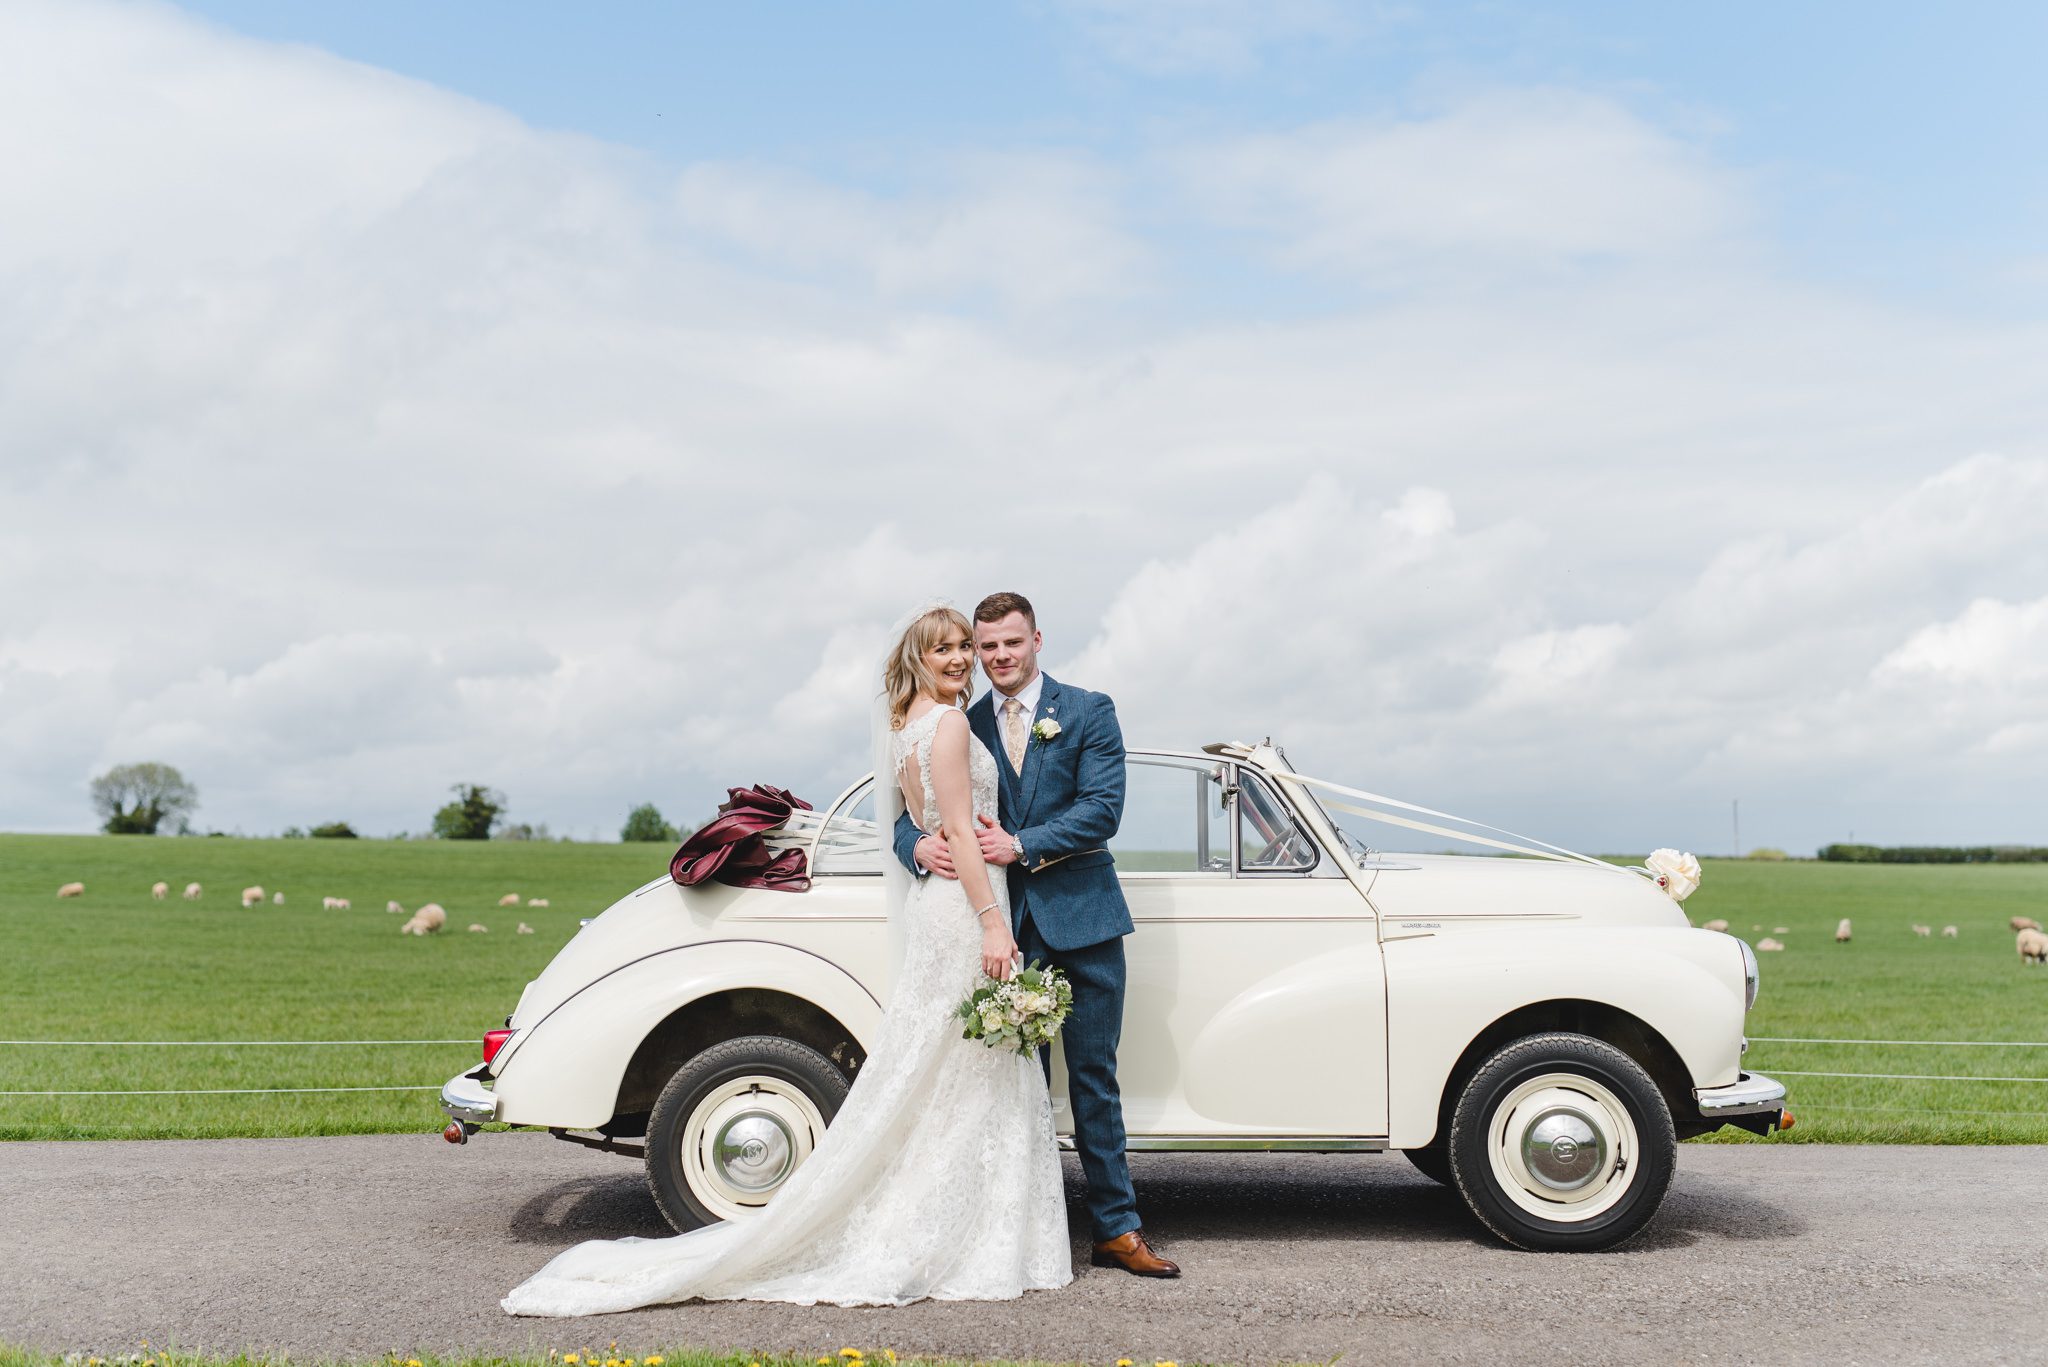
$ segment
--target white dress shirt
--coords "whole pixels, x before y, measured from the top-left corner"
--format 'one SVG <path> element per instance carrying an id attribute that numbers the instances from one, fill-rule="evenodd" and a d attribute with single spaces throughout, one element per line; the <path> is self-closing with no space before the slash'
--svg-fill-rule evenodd
<path id="1" fill-rule="evenodd" d="M 1000 689 L 991 688 L 993 705 L 999 736 L 1005 711 L 1006 699 L 1013 696 L 1021 703 L 1027 731 L 1035 714 L 1043 688 L 1045 675 L 1041 671 L 1035 672 L 1031 680 L 1016 695 L 1005 695 Z"/>

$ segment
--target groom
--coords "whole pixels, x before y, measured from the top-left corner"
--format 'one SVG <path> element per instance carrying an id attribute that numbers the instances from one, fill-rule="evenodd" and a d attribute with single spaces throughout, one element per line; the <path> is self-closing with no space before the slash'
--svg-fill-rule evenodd
<path id="1" fill-rule="evenodd" d="M 1113 704 L 1107 696 L 1063 685 L 1040 672 L 1036 661 L 1042 642 L 1031 604 L 1020 594 L 998 592 L 980 601 L 974 612 L 974 645 L 993 688 L 966 710 L 971 728 L 998 761 L 1000 822 L 981 830 L 980 851 L 990 865 L 1007 866 L 1013 930 L 1023 957 L 1063 969 L 1074 987 L 1071 1013 L 1061 1032 L 1078 1153 L 1087 1182 L 1094 1241 L 1093 1264 L 1153 1277 L 1177 1277 L 1181 1269 L 1154 1252 L 1141 1227 L 1127 1161 L 1116 1061 L 1124 1010 L 1125 967 L 1122 937 L 1134 930 L 1106 844 L 1120 826 L 1125 795 L 1125 751 Z M 945 842 L 922 834 L 905 813 L 894 831 L 896 855 L 915 873 L 957 877 Z M 1049 1051 L 1040 1056 L 1049 1073 Z"/>

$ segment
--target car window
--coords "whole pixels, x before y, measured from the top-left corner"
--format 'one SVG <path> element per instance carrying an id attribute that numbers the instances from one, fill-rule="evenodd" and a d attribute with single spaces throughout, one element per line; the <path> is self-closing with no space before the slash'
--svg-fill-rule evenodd
<path id="1" fill-rule="evenodd" d="M 1246 768 L 1240 771 L 1238 802 L 1240 853 L 1240 869 L 1245 872 L 1303 872 L 1313 868 L 1318 858 L 1316 847 L 1269 784 Z"/>
<path id="2" fill-rule="evenodd" d="M 874 783 L 871 779 L 828 814 L 817 844 L 813 873 L 878 875 L 882 872 L 880 848 L 874 815 Z"/>
<path id="3" fill-rule="evenodd" d="M 1125 805 L 1118 833 L 1109 844 L 1120 873 L 1211 873 L 1227 877 L 1230 870 L 1229 829 L 1223 779 L 1226 766 L 1210 762 L 1132 757 L 1127 764 Z"/>

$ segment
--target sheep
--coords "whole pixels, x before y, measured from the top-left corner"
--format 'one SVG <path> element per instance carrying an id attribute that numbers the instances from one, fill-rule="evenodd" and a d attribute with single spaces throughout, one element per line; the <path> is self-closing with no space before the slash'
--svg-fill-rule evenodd
<path id="1" fill-rule="evenodd" d="M 528 907 L 548 908 L 550 904 L 548 898 L 529 898 L 527 902 Z"/>
<path id="2" fill-rule="evenodd" d="M 1782 951 L 1784 947 L 1782 943 L 1771 937 L 1767 936 L 1756 942 L 1755 949 L 1760 952 L 1767 952 Z"/>
<path id="3" fill-rule="evenodd" d="M 346 911 L 352 909 L 350 900 L 346 898 L 336 898 L 337 905 L 336 909 Z"/>
<path id="4" fill-rule="evenodd" d="M 272 897 L 272 904 L 280 906 L 284 905 L 286 900 L 285 895 L 282 891 L 276 891 Z"/>
<path id="5" fill-rule="evenodd" d="M 521 900 L 519 894 L 514 892 L 505 894 L 498 900 L 497 905 L 501 907 L 518 906 Z"/>
<path id="6" fill-rule="evenodd" d="M 395 900 L 388 900 L 386 910 L 388 914 L 405 914 L 405 910 L 403 906 Z"/>
<path id="7" fill-rule="evenodd" d="M 323 910 L 333 910 L 338 909 L 339 899 L 331 896 L 323 896 L 322 903 Z"/>
<path id="8" fill-rule="evenodd" d="M 2013 916 L 2009 923 L 2011 929 L 2016 932 L 2023 930 L 2030 929 L 2038 931 L 2043 929 L 2040 922 L 2032 918 L 2020 916 Z"/>
<path id="9" fill-rule="evenodd" d="M 1957 925 L 1947 925 L 1942 928 L 1941 932 L 1942 938 L 1957 939 L 1959 934 Z"/>
<path id="10" fill-rule="evenodd" d="M 1788 928 L 1781 926 L 1773 928 L 1772 934 L 1777 935 L 1783 935 L 1788 933 Z"/>
<path id="11" fill-rule="evenodd" d="M 183 896 L 184 900 L 193 901 L 200 900 L 202 895 L 202 885 L 197 882 L 188 883 L 184 891 Z"/>
<path id="12" fill-rule="evenodd" d="M 267 894 L 261 886 L 249 886 L 242 890 L 241 897 L 241 902 L 245 909 L 264 900 Z"/>
<path id="13" fill-rule="evenodd" d="M 1851 942 L 1852 929 L 1850 917 L 1839 920 L 1834 937 L 1837 943 L 1847 943 Z"/>
<path id="14" fill-rule="evenodd" d="M 1932 932 L 1931 926 L 1922 924 L 1914 924 L 1911 928 L 1912 932 L 1918 937 L 1923 938 L 1927 938 L 1931 936 Z"/>
<path id="15" fill-rule="evenodd" d="M 2016 937 L 2016 947 L 2022 962 L 2048 963 L 2048 935 L 2037 929 L 2028 928 L 2020 930 Z"/>
<path id="16" fill-rule="evenodd" d="M 71 882 L 61 886 L 57 893 L 57 898 L 72 898 L 82 896 L 86 886 L 81 882 Z"/>
<path id="17" fill-rule="evenodd" d="M 522 935 L 530 935 L 535 933 L 532 927 L 524 922 L 520 922 L 517 927 L 516 933 Z"/>
<path id="18" fill-rule="evenodd" d="M 1702 928 L 1711 931 L 1726 933 L 1730 924 L 1724 919 L 1714 919 L 1704 923 Z"/>
<path id="19" fill-rule="evenodd" d="M 400 933 L 422 936 L 442 930 L 446 922 L 446 913 L 438 904 L 428 903 L 419 908 L 401 928 Z"/>
<path id="20" fill-rule="evenodd" d="M 488 926 L 478 923 L 471 923 L 467 928 L 468 933 L 488 933 Z"/>
<path id="21" fill-rule="evenodd" d="M 159 881 L 152 885 L 151 894 L 153 900 L 162 901 L 167 897 L 169 886 L 167 882 Z"/>

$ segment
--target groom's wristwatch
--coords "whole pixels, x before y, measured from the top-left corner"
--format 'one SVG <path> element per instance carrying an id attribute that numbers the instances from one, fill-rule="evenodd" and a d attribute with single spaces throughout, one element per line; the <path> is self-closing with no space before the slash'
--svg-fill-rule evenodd
<path id="1" fill-rule="evenodd" d="M 1011 843 L 1011 848 L 1018 863 L 1027 863 L 1024 847 L 1019 838 L 1013 835 Z"/>

